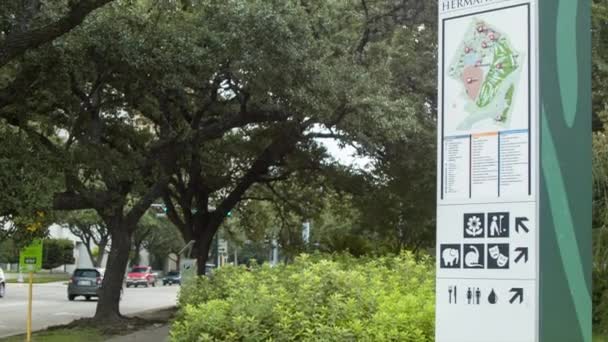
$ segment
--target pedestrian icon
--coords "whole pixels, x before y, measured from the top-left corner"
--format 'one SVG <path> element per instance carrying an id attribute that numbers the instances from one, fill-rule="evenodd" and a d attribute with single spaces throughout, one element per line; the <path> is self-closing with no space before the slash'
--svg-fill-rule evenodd
<path id="1" fill-rule="evenodd" d="M 509 244 L 488 244 L 488 254 L 487 269 L 509 269 Z"/>
<path id="2" fill-rule="evenodd" d="M 464 259 L 464 268 L 469 269 L 483 269 L 485 264 L 485 244 L 465 244 L 463 249 Z"/>
<path id="3" fill-rule="evenodd" d="M 475 289 L 473 286 L 473 288 L 469 287 L 467 291 L 466 298 L 467 296 L 467 304 L 471 305 L 480 305 L 480 302 L 481 292 L 479 288 Z"/>
<path id="4" fill-rule="evenodd" d="M 498 297 L 495 292 L 494 289 L 492 289 L 488 297 L 488 302 L 491 304 L 497 304 L 498 300 Z"/>
<path id="5" fill-rule="evenodd" d="M 449 304 L 457 304 L 457 286 L 450 286 L 448 287 L 449 299 Z"/>
<path id="6" fill-rule="evenodd" d="M 508 212 L 497 212 L 493 213 L 488 213 L 487 221 L 489 226 L 488 233 L 488 238 L 508 238 L 510 229 L 509 225 L 510 221 L 510 216 Z"/>
<path id="7" fill-rule="evenodd" d="M 461 246 L 457 244 L 444 244 L 446 245 L 441 245 L 440 249 L 441 257 L 440 267 L 450 269 L 450 268 L 455 269 L 460 268 L 461 266 L 460 256 L 461 252 Z"/>
<path id="8" fill-rule="evenodd" d="M 472 214 L 464 214 L 464 238 L 484 238 L 485 220 L 485 215 L 482 213 L 476 213 Z"/>

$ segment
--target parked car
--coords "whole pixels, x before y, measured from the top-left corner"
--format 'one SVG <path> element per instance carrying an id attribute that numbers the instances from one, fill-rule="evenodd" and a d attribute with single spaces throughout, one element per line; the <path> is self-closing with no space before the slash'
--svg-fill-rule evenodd
<path id="1" fill-rule="evenodd" d="M 167 273 L 167 274 L 162 280 L 164 286 L 169 285 L 176 284 L 181 285 L 181 276 L 180 272 L 176 271 L 171 271 Z"/>
<path id="2" fill-rule="evenodd" d="M 146 287 L 150 286 L 150 285 L 154 287 L 156 283 L 156 273 L 152 272 L 152 268 L 149 266 L 133 266 L 131 270 L 127 275 L 127 279 L 126 284 L 127 287 L 133 286 L 138 287 L 136 286 L 142 285 Z"/>
<path id="3" fill-rule="evenodd" d="M 6 292 L 6 288 L 4 272 L 3 271 L 1 267 L 0 270 L 0 298 L 2 298 L 5 296 Z"/>
<path id="4" fill-rule="evenodd" d="M 207 276 L 211 276 L 217 265 L 208 263 L 205 265 L 205 275 Z"/>
<path id="5" fill-rule="evenodd" d="M 98 289 L 101 285 L 103 280 L 104 270 L 100 268 L 79 268 L 74 271 L 73 275 L 69 281 L 67 292 L 69 301 L 73 301 L 78 296 L 83 296 L 86 300 L 90 300 L 93 297 L 98 297 Z"/>

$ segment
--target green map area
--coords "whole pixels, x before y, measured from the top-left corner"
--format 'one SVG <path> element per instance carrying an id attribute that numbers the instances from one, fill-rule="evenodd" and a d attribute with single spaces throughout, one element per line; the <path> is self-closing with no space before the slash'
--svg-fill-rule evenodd
<path id="1" fill-rule="evenodd" d="M 469 130 L 478 122 L 491 119 L 498 126 L 508 126 L 511 116 L 514 96 L 517 91 L 517 82 L 521 71 L 520 55 L 512 46 L 507 36 L 484 21 L 474 18 L 471 23 L 464 38 L 458 48 L 457 53 L 449 68 L 449 76 L 459 81 L 463 86 L 463 96 L 466 102 L 465 111 L 467 116 L 458 126 L 458 130 Z"/>

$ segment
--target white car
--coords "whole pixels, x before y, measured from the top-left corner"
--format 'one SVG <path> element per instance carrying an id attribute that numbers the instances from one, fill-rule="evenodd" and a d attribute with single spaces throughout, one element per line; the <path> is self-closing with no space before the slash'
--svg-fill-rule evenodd
<path id="1" fill-rule="evenodd" d="M 0 267 L 0 298 L 3 298 L 5 295 L 5 278 L 3 270 Z"/>

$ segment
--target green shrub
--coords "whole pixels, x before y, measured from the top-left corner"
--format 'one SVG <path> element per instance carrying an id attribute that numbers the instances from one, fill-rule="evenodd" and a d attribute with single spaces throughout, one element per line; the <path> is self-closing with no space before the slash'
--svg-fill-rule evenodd
<path id="1" fill-rule="evenodd" d="M 172 327 L 171 334 L 172 341 L 388 341 L 432 341 L 434 333 L 434 266 L 428 257 L 417 261 L 411 254 L 405 253 L 397 257 L 388 257 L 373 259 L 359 259 L 344 255 L 329 257 L 302 255 L 293 264 L 271 267 L 267 265 L 257 266 L 249 270 L 243 267 L 225 267 L 218 270 L 211 278 L 203 277 L 184 284 L 179 297 L 180 312 Z"/>
<path id="2" fill-rule="evenodd" d="M 592 294 L 593 306 L 593 327 L 595 332 L 603 334 L 608 334 L 608 273 L 597 270 L 593 270 L 593 290 Z"/>

